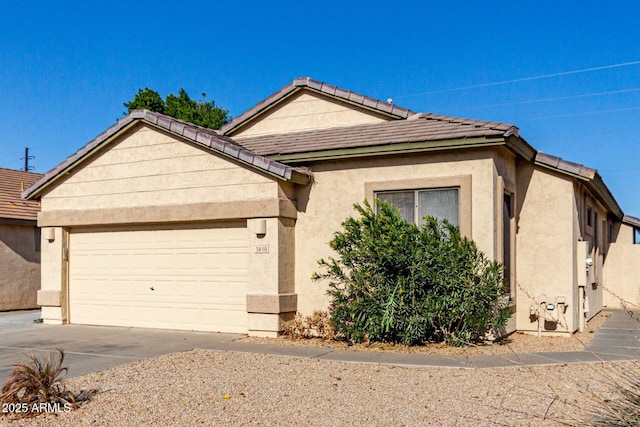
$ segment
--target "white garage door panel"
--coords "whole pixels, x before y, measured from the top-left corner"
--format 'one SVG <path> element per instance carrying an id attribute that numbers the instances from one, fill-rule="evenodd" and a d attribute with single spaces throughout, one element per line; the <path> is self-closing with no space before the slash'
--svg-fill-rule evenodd
<path id="1" fill-rule="evenodd" d="M 246 294 L 247 270 L 247 229 L 243 226 L 221 228 L 188 228 L 88 230 L 73 230 L 70 236 L 69 286 L 71 323 L 247 333 Z"/>

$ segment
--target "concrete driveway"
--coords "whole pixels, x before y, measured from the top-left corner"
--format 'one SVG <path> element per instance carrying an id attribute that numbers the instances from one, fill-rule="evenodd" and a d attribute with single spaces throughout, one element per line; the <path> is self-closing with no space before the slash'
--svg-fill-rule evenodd
<path id="1" fill-rule="evenodd" d="M 170 353 L 191 350 L 195 348 L 210 349 L 218 348 L 242 336 L 229 334 L 109 327 L 70 325 L 47 325 L 33 322 L 40 318 L 40 310 L 23 312 L 0 313 L 0 386 L 4 383 L 11 373 L 14 364 L 24 359 L 28 353 L 45 354 L 57 348 L 63 349 L 66 354 L 64 366 L 68 367 L 68 376 L 72 377 L 103 370 L 135 361 Z"/>
<path id="2" fill-rule="evenodd" d="M 457 355 L 432 355 L 428 354 L 339 350 L 326 347 L 312 347 L 275 344 L 264 344 L 235 341 L 243 335 L 149 329 L 69 325 L 46 325 L 32 322 L 40 317 L 40 311 L 5 313 L 0 313 L 0 385 L 4 383 L 12 371 L 12 365 L 24 359 L 27 353 L 44 354 L 61 347 L 66 353 L 65 366 L 69 367 L 68 376 L 72 377 L 106 369 L 139 360 L 175 352 L 188 351 L 196 348 L 223 351 L 250 352 L 292 357 L 360 363 L 384 364 L 408 367 L 426 367 L 465 368 L 469 369 L 522 366 L 542 366 L 575 363 L 631 360 L 640 360 L 640 318 L 621 310 L 612 310 L 611 316 L 597 332 L 588 348 L 582 351 L 467 356 Z"/>

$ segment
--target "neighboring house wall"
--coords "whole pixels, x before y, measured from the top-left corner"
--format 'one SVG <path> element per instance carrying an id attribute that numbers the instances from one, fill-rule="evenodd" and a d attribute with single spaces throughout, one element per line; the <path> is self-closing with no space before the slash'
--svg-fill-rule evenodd
<path id="1" fill-rule="evenodd" d="M 35 227 L 35 220 L 30 224 L 10 224 L 4 223 L 0 221 L 0 262 L 2 266 L 2 273 L 0 277 L 0 311 L 37 308 L 36 295 L 40 282 L 40 252 L 36 248 L 36 233 L 40 231 Z"/>
<path id="2" fill-rule="evenodd" d="M 618 223 L 612 230 L 612 242 L 610 245 L 604 270 L 605 282 L 605 294 L 608 307 L 636 310 L 640 307 L 640 261 L 640 244 L 634 244 L 634 228 L 630 225 Z"/>
<path id="3" fill-rule="evenodd" d="M 539 326 L 542 331 L 559 332 L 573 332 L 577 327 L 572 313 L 577 306 L 575 267 L 575 212 L 574 189 L 571 179 L 556 173 L 542 169 L 526 162 L 518 161 L 517 195 L 517 242 L 516 246 L 517 260 L 516 265 L 517 275 L 516 304 L 518 308 L 516 322 L 518 330 L 533 332 L 537 332 Z M 569 306 L 566 313 L 556 307 L 558 300 L 564 298 Z M 547 312 L 545 303 L 553 303 L 557 309 Z"/>
<path id="4" fill-rule="evenodd" d="M 306 130 L 327 128 L 381 122 L 389 119 L 379 114 L 355 109 L 345 101 L 331 100 L 326 97 L 310 92 L 300 92 L 289 99 L 281 105 L 272 109 L 258 121 L 252 122 L 235 132 L 233 136 L 238 138 L 261 135 L 292 132 Z"/>
<path id="5" fill-rule="evenodd" d="M 495 233 L 494 213 L 495 209 L 495 184 L 494 149 L 484 149 L 370 158 L 364 159 L 322 162 L 306 165 L 313 170 L 314 180 L 312 185 L 301 187 L 297 194 L 298 216 L 296 224 L 296 254 L 295 258 L 296 290 L 298 294 L 298 310 L 306 315 L 317 309 L 326 309 L 328 302 L 326 283 L 314 283 L 310 278 L 319 268 L 317 262 L 320 258 L 325 258 L 335 255 L 328 245 L 335 232 L 340 231 L 343 220 L 358 214 L 353 208 L 354 203 L 361 203 L 366 199 L 372 201 L 374 191 L 381 190 L 449 187 L 461 185 L 466 187 L 460 198 L 461 229 L 463 233 L 475 240 L 479 248 L 490 256 L 494 255 Z"/>

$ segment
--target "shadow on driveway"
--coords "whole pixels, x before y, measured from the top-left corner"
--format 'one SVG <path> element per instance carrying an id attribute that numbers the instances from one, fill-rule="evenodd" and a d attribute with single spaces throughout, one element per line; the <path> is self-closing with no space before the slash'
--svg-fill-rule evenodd
<path id="1" fill-rule="evenodd" d="M 13 365 L 25 359 L 28 353 L 45 354 L 57 348 L 62 348 L 66 352 L 65 365 L 69 367 L 68 376 L 72 377 L 103 370 L 135 361 L 170 353 L 193 350 L 194 348 L 215 349 L 243 335 L 232 334 L 129 328 L 71 325 L 49 325 L 33 322 L 41 317 L 39 311 L 0 313 L 0 385 L 4 383 L 13 369 Z"/>

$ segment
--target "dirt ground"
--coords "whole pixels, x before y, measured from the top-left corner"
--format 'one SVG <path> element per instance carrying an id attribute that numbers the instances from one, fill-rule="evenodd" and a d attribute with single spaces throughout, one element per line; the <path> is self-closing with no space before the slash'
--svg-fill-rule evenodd
<path id="1" fill-rule="evenodd" d="M 384 344 L 378 343 L 349 345 L 343 341 L 332 341 L 315 338 L 293 339 L 285 336 L 274 338 L 246 337 L 242 341 L 251 342 L 288 345 L 328 347 L 343 350 L 364 351 L 388 351 L 406 353 L 418 353 L 438 355 L 466 355 L 470 356 L 481 355 L 516 353 L 549 352 L 582 351 L 588 346 L 595 333 L 610 316 L 610 312 L 603 310 L 588 322 L 583 332 L 578 332 L 569 337 L 554 337 L 546 336 L 540 337 L 533 335 L 516 332 L 509 335 L 498 342 L 472 346 L 460 347 L 455 347 L 444 344 L 432 344 L 421 346 L 410 346 L 398 344 Z"/>

